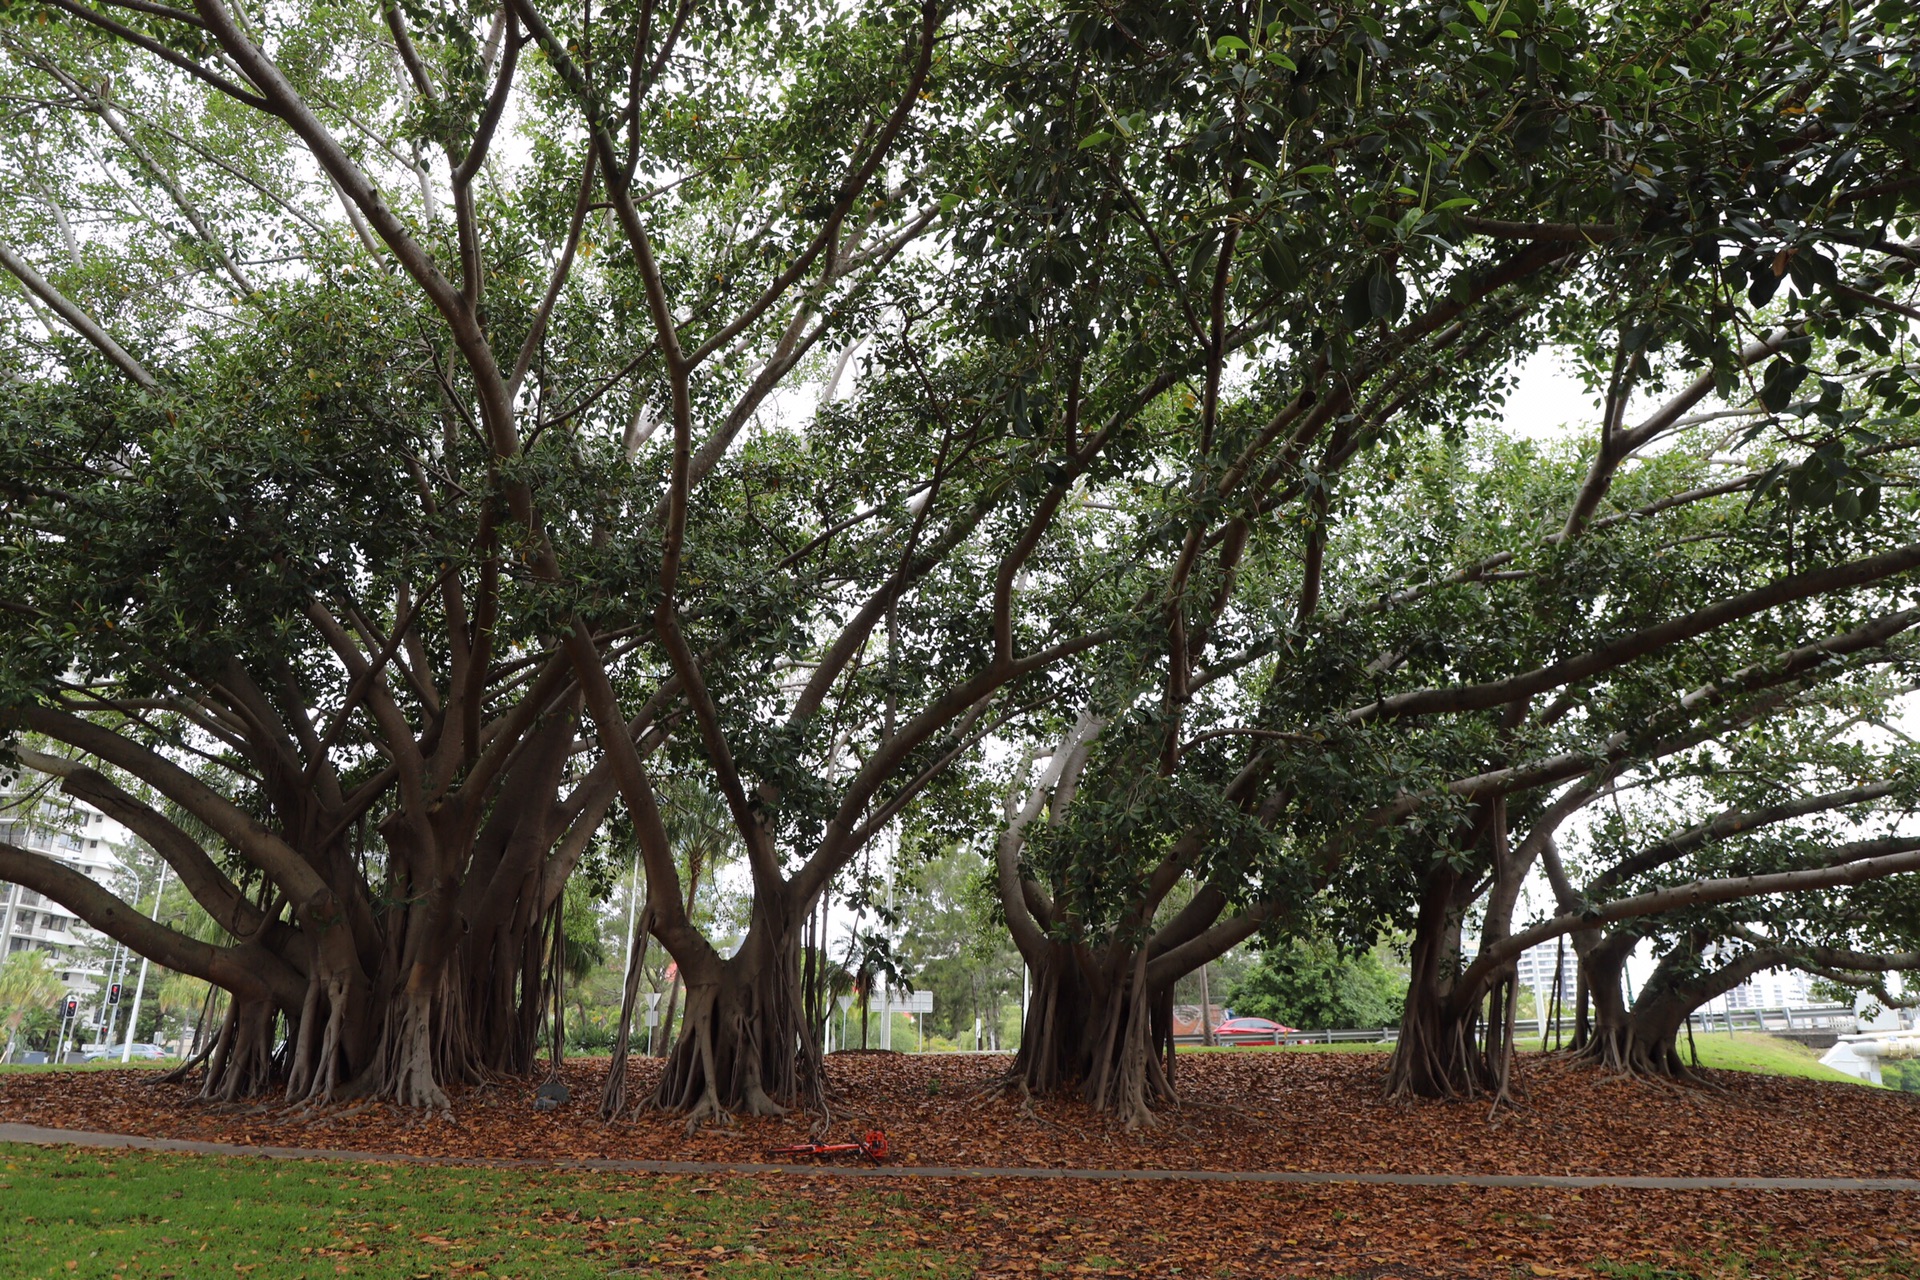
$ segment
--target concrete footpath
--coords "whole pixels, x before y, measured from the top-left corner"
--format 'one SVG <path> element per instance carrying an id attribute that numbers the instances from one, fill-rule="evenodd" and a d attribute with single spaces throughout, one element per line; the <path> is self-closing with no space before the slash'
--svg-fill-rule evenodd
<path id="1" fill-rule="evenodd" d="M 1920 1194 L 1920 1178 L 1704 1177 L 1575 1175 L 1436 1174 L 1310 1171 L 1229 1171 L 1181 1169 L 1101 1169 L 908 1165 L 783 1164 L 619 1159 L 478 1159 L 346 1150 L 250 1145 L 149 1137 L 0 1123 L 0 1142 L 282 1159 L 305 1159 L 468 1167 L 709 1175 L 774 1175 L 882 1179 L 934 1178 L 1271 1183 L 1276 1184 L 1553 1189 L 1743 1190 L 1844 1192 L 1893 1192 Z"/>

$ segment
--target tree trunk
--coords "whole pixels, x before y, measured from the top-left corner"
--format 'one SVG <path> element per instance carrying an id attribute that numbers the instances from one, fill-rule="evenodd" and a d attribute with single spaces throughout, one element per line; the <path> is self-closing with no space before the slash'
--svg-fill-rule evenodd
<path id="1" fill-rule="evenodd" d="M 1472 884 L 1444 861 L 1425 878 L 1411 954 L 1409 984 L 1399 1034 L 1389 1064 L 1386 1093 L 1389 1098 L 1413 1097 L 1448 1098 L 1469 1096 L 1503 1087 L 1501 1063 L 1493 1061 L 1481 1043 L 1482 1000 L 1461 998 L 1455 986 L 1460 970 L 1461 918 L 1472 895 Z"/>
<path id="2" fill-rule="evenodd" d="M 654 913 L 651 905 L 637 913 L 628 946 L 628 965 L 624 984 L 620 1017 L 600 1107 L 600 1118 L 609 1121 L 617 1119 L 627 1108 L 627 1067 L 633 1023 Z"/>
<path id="3" fill-rule="evenodd" d="M 1596 1016 L 1595 1028 L 1578 1058 L 1604 1069 L 1639 1078 L 1698 1079 L 1678 1050 L 1678 1036 L 1695 1009 L 1730 990 L 1758 971 L 1788 961 L 1788 952 L 1772 948 L 1756 949 L 1717 969 L 1703 970 L 1700 959 L 1710 939 L 1705 929 L 1684 935 L 1661 957 L 1652 976 L 1629 1008 L 1621 983 L 1625 960 L 1636 938 L 1614 937 L 1593 948 L 1591 962 L 1583 958 L 1583 969 L 1590 969 Z"/>
<path id="4" fill-rule="evenodd" d="M 800 992 L 799 924 L 764 903 L 757 910 L 746 940 L 734 957 L 681 965 L 687 996 L 680 1034 L 670 1054 L 651 1105 L 687 1115 L 689 1132 L 707 1118 L 728 1123 L 735 1114 L 781 1115 L 795 1105 L 825 1105 L 819 1045 L 808 1027 Z"/>
<path id="5" fill-rule="evenodd" d="M 236 992 L 230 1001 L 223 1026 L 215 1042 L 199 1096 L 205 1101 L 231 1103 L 268 1091 L 274 1079 L 273 1032 L 278 1020 L 278 1010 L 269 996 L 245 995 Z"/>
<path id="6" fill-rule="evenodd" d="M 1460 1097 L 1491 1094 L 1496 1106 L 1508 1100 L 1512 1077 L 1518 986 L 1514 961 L 1487 969 L 1470 984 L 1461 982 L 1462 922 L 1481 889 L 1474 870 L 1459 870 L 1451 857 L 1437 859 L 1423 885 L 1412 953 L 1410 983 L 1399 1036 L 1388 1068 L 1387 1097 Z M 1535 855 L 1529 843 L 1516 850 L 1509 844 L 1507 807 L 1503 798 L 1484 806 L 1466 846 L 1482 850 L 1492 873 L 1481 930 L 1482 951 L 1511 936 L 1512 918 L 1524 879 Z"/>
<path id="7" fill-rule="evenodd" d="M 1623 1034 L 1629 1016 L 1623 988 L 1625 962 L 1635 941 L 1631 938 L 1603 937 L 1598 930 L 1575 933 L 1574 942 L 1579 962 L 1579 982 L 1583 1003 L 1572 1050 L 1577 1057 L 1606 1062 L 1609 1051 L 1606 1046 Z"/>
<path id="8" fill-rule="evenodd" d="M 486 934 L 465 936 L 449 949 L 432 945 L 418 934 L 437 925 L 436 913 L 420 902 L 396 913 L 370 982 L 349 953 L 329 956 L 323 944 L 311 965 L 305 999 L 298 1008 L 275 1008 L 289 1024 L 286 1044 L 268 1074 L 231 1074 L 250 1059 L 243 1042 L 251 1035 L 246 1018 L 230 1018 L 220 1035 L 234 1045 L 215 1049 L 207 1088 L 224 1096 L 247 1096 L 282 1080 L 286 1101 L 316 1106 L 366 1095 L 429 1109 L 449 1108 L 446 1087 L 529 1073 L 534 1067 L 543 1015 L 554 993 L 545 959 L 551 938 L 543 934 L 536 878 L 529 878 L 526 895 Z"/>
<path id="9" fill-rule="evenodd" d="M 1077 1086 L 1091 1106 L 1117 1115 L 1128 1129 L 1155 1125 L 1154 1105 L 1178 1102 L 1167 1068 L 1172 1052 L 1170 991 L 1146 991 L 1147 954 L 1138 948 L 1117 952 L 1115 943 L 1100 954 L 1054 942 L 1032 973 L 1032 988 L 1019 1050 L 1007 1083 L 1028 1095 L 1045 1095 Z"/>

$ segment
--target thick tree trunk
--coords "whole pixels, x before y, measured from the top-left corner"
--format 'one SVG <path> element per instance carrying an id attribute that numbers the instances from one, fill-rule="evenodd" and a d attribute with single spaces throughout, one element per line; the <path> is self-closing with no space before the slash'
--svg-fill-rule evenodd
<path id="1" fill-rule="evenodd" d="M 762 905 L 743 944 L 732 958 L 681 964 L 687 1001 L 680 1031 L 651 1104 L 687 1115 L 689 1131 L 710 1118 L 725 1123 L 737 1114 L 780 1115 L 797 1105 L 825 1106 L 819 1044 L 807 1024 L 800 988 L 799 923 Z"/>
<path id="2" fill-rule="evenodd" d="M 1389 1062 L 1386 1090 L 1387 1097 L 1457 1098 L 1498 1091 L 1503 1087 L 1503 1064 L 1482 1042 L 1483 1006 L 1477 1000 L 1460 1007 L 1453 998 L 1448 975 L 1420 964 L 1416 944 L 1416 967 L 1408 989 L 1399 1035 Z"/>
<path id="3" fill-rule="evenodd" d="M 270 997 L 235 993 L 211 1053 L 199 1097 L 206 1101 L 232 1103 L 267 1091 L 274 1081 L 273 1042 L 279 1011 Z"/>
<path id="4" fill-rule="evenodd" d="M 1605 938 L 1597 931 L 1575 934 L 1583 1005 L 1572 1049 L 1577 1058 L 1606 1054 L 1603 1045 L 1622 1036 L 1628 1017 L 1628 1011 L 1624 989 L 1624 965 L 1634 943 L 1631 938 Z"/>
<path id="5" fill-rule="evenodd" d="M 1635 1077 L 1693 1078 L 1679 1051 L 1677 1041 L 1681 1027 L 1685 1024 L 1687 1011 L 1676 1007 L 1633 1011 L 1617 1022 L 1602 1022 L 1579 1054 L 1579 1059 L 1607 1070 Z"/>
<path id="6" fill-rule="evenodd" d="M 1621 935 L 1592 947 L 1583 958 L 1583 971 L 1589 971 L 1596 1015 L 1593 1031 L 1578 1051 L 1578 1058 L 1600 1068 L 1638 1078 L 1698 1080 L 1679 1052 L 1678 1038 L 1693 1010 L 1762 969 L 1786 961 L 1786 952 L 1769 948 L 1753 951 L 1718 969 L 1703 971 L 1699 962 L 1710 937 L 1703 931 L 1695 931 L 1676 942 L 1661 958 L 1653 974 L 1629 1008 L 1622 983 L 1624 961 L 1635 940 Z"/>
<path id="7" fill-rule="evenodd" d="M 431 1110 L 448 1108 L 447 1086 L 527 1073 L 533 1067 L 541 1012 L 549 996 L 539 929 L 504 929 L 484 947 L 460 948 L 438 961 L 418 964 L 404 976 L 383 969 L 372 983 L 323 963 L 314 965 L 300 1006 L 283 1005 L 263 992 L 236 991 L 209 1055 L 202 1097 L 229 1102 L 277 1089 L 288 1102 L 317 1106 L 369 1095 Z M 276 1055 L 274 1031 L 284 1024 L 287 1038 Z"/>
<path id="8" fill-rule="evenodd" d="M 1387 1097 L 1460 1097 L 1491 1094 L 1496 1106 L 1508 1100 L 1512 1079 L 1518 984 L 1514 962 L 1489 968 L 1470 980 L 1462 980 L 1462 921 L 1481 889 L 1474 872 L 1459 870 L 1452 858 L 1440 858 L 1428 872 L 1423 886 L 1400 1036 L 1390 1062 L 1386 1090 Z M 1525 876 L 1535 855 L 1531 843 L 1513 849 L 1508 840 L 1508 814 L 1503 798 L 1484 806 L 1467 846 L 1483 850 L 1491 875 L 1481 930 L 1482 951 L 1511 936 L 1513 915 Z"/>
<path id="9" fill-rule="evenodd" d="M 1052 1094 L 1077 1087 L 1091 1106 L 1118 1116 L 1128 1129 L 1156 1124 L 1154 1107 L 1177 1102 L 1170 1074 L 1172 1051 L 1170 991 L 1146 991 L 1147 954 L 1134 948 L 1116 954 L 1112 946 L 1099 954 L 1053 942 L 1032 975 L 1033 984 L 1019 1050 L 1007 1083 L 1028 1095 Z"/>
<path id="10" fill-rule="evenodd" d="M 1390 1060 L 1386 1088 L 1387 1097 L 1455 1098 L 1505 1091 L 1508 1043 L 1498 1030 L 1483 1044 L 1483 998 L 1465 998 L 1455 987 L 1460 970 L 1461 918 L 1473 887 L 1446 862 L 1426 876 L 1410 959 L 1410 978 L 1399 1035 Z M 1493 1002 L 1496 1017 L 1504 1027 L 1510 1004 L 1511 975 L 1496 983 Z"/>

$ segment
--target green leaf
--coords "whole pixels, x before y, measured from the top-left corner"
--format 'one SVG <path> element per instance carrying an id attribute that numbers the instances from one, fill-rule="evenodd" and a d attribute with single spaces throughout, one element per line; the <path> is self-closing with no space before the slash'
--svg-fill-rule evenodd
<path id="1" fill-rule="evenodd" d="M 1113 135 L 1105 130 L 1096 130 L 1080 140 L 1077 149 L 1084 150 L 1099 146 L 1111 140 Z"/>
<path id="2" fill-rule="evenodd" d="M 1778 412 L 1786 407 L 1794 391 L 1808 375 L 1809 371 L 1806 367 L 1784 359 L 1775 359 L 1766 369 L 1758 397 L 1764 407 L 1773 412 Z"/>
<path id="3" fill-rule="evenodd" d="M 1389 269 L 1383 268 L 1367 278 L 1366 287 L 1368 308 L 1373 318 L 1390 320 L 1397 318 L 1404 312 L 1407 296 L 1406 285 Z"/>
<path id="4" fill-rule="evenodd" d="M 1372 315 L 1369 281 L 1365 278 L 1356 281 L 1342 297 L 1342 318 L 1348 328 L 1356 329 L 1366 324 Z"/>

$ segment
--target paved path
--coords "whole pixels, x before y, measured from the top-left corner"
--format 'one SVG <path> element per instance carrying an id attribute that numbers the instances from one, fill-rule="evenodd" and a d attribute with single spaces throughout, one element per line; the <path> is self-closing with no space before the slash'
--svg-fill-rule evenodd
<path id="1" fill-rule="evenodd" d="M 1701 1177 L 1556 1175 L 1438 1174 L 1311 1171 L 1238 1171 L 1159 1169 L 1120 1170 L 1033 1167 L 811 1165 L 617 1159 L 476 1159 L 328 1149 L 263 1146 L 147 1137 L 0 1123 L 0 1143 L 25 1143 L 289 1159 L 319 1159 L 454 1166 L 708 1175 L 765 1174 L 859 1178 L 974 1178 L 1229 1182 L 1322 1185 L 1332 1184 L 1543 1189 L 1606 1189 L 1920 1192 L 1920 1178 Z"/>

